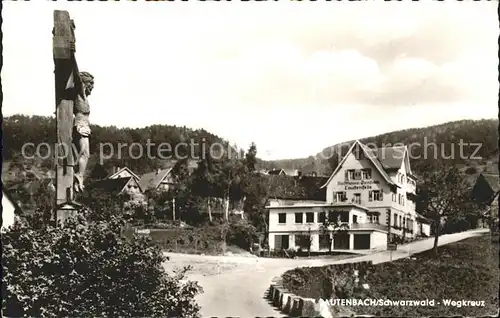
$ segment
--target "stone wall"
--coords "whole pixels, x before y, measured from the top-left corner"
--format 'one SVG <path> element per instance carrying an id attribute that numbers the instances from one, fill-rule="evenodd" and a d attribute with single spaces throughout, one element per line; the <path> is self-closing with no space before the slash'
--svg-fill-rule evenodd
<path id="1" fill-rule="evenodd" d="M 321 317 L 328 318 L 332 317 L 349 316 L 356 315 L 350 309 L 341 307 L 334 307 L 329 304 L 328 300 L 324 299 L 319 299 L 307 298 L 295 295 L 284 287 L 282 281 L 282 277 L 277 277 L 272 280 L 268 293 L 268 298 L 272 303 L 276 307 L 286 314 L 292 317 Z M 373 262 L 360 262 L 356 263 L 350 263 L 334 265 L 339 271 L 346 270 L 352 270 L 356 275 L 355 282 L 359 282 L 357 275 L 360 269 L 365 269 L 372 266 Z"/>

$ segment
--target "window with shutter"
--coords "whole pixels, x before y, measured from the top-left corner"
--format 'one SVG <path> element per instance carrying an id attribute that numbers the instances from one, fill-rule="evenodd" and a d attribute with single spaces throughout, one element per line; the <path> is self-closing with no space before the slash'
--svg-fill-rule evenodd
<path id="1" fill-rule="evenodd" d="M 355 193 L 353 199 L 354 203 L 357 204 L 361 204 L 361 194 L 359 193 Z"/>
<path id="2" fill-rule="evenodd" d="M 373 191 L 369 191 L 369 200 L 370 202 L 373 201 Z"/>
<path id="3" fill-rule="evenodd" d="M 354 173 L 354 180 L 361 180 L 361 171 L 359 170 L 355 170 Z"/>
<path id="4" fill-rule="evenodd" d="M 338 192 L 336 193 L 337 199 L 338 202 L 342 202 L 346 201 L 346 192 Z"/>
<path id="5" fill-rule="evenodd" d="M 362 179 L 368 180 L 366 179 L 371 179 L 371 169 L 367 168 L 369 169 L 362 169 Z"/>

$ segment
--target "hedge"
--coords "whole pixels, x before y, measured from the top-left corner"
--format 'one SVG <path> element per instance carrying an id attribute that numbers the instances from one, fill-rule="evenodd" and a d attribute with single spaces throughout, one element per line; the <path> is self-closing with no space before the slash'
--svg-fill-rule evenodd
<path id="1" fill-rule="evenodd" d="M 90 317 L 122 316 L 127 317 L 138 316 L 199 317 L 199 307 L 194 301 L 194 296 L 203 290 L 194 282 L 183 282 L 185 270 L 173 276 L 167 274 L 162 265 L 166 260 L 160 249 L 143 238 L 128 239 L 121 235 L 122 223 L 117 220 L 89 224 L 81 219 L 71 221 L 63 228 L 47 226 L 36 231 L 23 222 L 18 222 L 6 233 L 2 235 L 3 250 L 2 265 L 3 273 L 2 294 L 3 302 L 2 306 L 3 316 L 17 317 L 24 316 L 67 316 Z"/>

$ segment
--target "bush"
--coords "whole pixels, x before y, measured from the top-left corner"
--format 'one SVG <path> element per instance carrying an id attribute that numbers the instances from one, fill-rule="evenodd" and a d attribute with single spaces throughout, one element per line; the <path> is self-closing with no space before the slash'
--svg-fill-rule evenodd
<path id="1" fill-rule="evenodd" d="M 174 275 L 167 275 L 164 270 L 162 264 L 166 259 L 158 248 L 154 246 L 145 238 L 126 239 L 120 234 L 123 223 L 117 220 L 87 224 L 83 219 L 69 221 L 64 228 L 48 226 L 34 231 L 23 222 L 18 222 L 2 237 L 3 249 L 2 267 L 3 271 L 2 297 L 4 301 L 2 305 L 3 315 L 12 317 L 27 316 L 155 316 L 182 317 L 199 317 L 199 308 L 192 298 L 203 290 L 194 282 L 181 283 L 187 268 Z"/>
<path id="2" fill-rule="evenodd" d="M 228 244 L 234 245 L 246 250 L 250 250 L 251 247 L 254 242 L 258 242 L 258 237 L 256 228 L 254 226 L 243 221 L 235 223 L 231 223 L 228 229 L 226 236 L 226 240 Z"/>
<path id="3" fill-rule="evenodd" d="M 196 254 L 200 253 L 217 255 L 224 252 L 223 230 L 221 226 L 206 226 L 199 228 L 190 228 L 192 227 L 181 228 L 177 226 L 171 225 L 163 229 L 156 228 L 156 226 L 151 227 L 147 226 L 150 230 L 150 233 L 144 236 L 148 237 L 159 247 L 165 251 L 173 252 L 192 253 Z M 163 224 L 168 225 L 168 223 Z"/>

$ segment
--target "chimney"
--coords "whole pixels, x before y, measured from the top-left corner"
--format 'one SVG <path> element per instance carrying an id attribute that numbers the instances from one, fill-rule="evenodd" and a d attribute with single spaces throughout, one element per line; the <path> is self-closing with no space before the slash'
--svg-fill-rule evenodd
<path id="1" fill-rule="evenodd" d="M 157 168 L 156 174 L 158 175 L 160 173 L 161 169 L 162 168 Z"/>
<path id="2" fill-rule="evenodd" d="M 117 165 L 115 168 L 115 173 L 119 171 L 120 169 L 119 165 L 118 167 Z"/>

